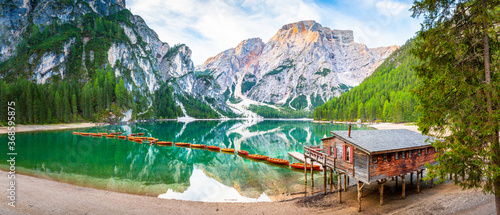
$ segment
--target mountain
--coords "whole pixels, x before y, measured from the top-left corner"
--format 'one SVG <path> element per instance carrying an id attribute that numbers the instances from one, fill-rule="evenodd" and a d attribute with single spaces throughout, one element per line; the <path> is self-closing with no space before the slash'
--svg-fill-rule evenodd
<path id="1" fill-rule="evenodd" d="M 259 37 L 242 41 L 239 45 L 206 60 L 204 64 L 197 67 L 196 70 L 212 75 L 223 93 L 233 98 L 233 102 L 227 103 L 234 108 L 239 109 L 253 105 L 258 105 L 272 107 L 279 106 L 295 110 L 309 110 L 342 93 L 357 85 L 373 72 L 398 46 L 374 48 L 370 49 L 366 45 L 354 42 L 353 32 L 349 30 L 332 30 L 313 21 L 301 21 L 285 25 L 265 44 Z M 243 105 L 237 105 L 241 100 Z"/>
<path id="2" fill-rule="evenodd" d="M 49 117 L 47 121 L 39 121 L 30 115 L 20 121 L 24 123 L 66 122 L 80 119 L 91 120 L 102 120 L 104 115 L 113 117 L 115 121 L 126 112 L 127 118 L 174 118 L 181 116 L 193 115 L 199 118 L 218 118 L 220 112 L 230 116 L 231 112 L 225 105 L 221 95 L 210 93 L 212 87 L 216 87 L 207 77 L 195 74 L 189 47 L 182 44 L 172 46 L 160 40 L 155 32 L 149 28 L 142 18 L 134 15 L 127 9 L 123 0 L 109 0 L 103 1 L 91 0 L 61 1 L 51 0 L 29 1 L 14 0 L 1 2 L 0 31 L 0 75 L 3 95 L 2 100 L 15 99 L 23 103 L 38 104 L 35 108 L 29 105 L 20 109 L 21 113 L 32 112 L 40 106 L 45 106 L 41 109 L 40 118 Z M 59 89 L 58 101 L 64 108 L 58 109 L 49 105 L 56 102 L 56 93 Z M 0 114 L 0 122 L 7 120 Z M 213 105 L 208 105 L 206 101 L 213 101 Z M 114 90 L 117 84 L 120 90 Z"/>
<path id="3" fill-rule="evenodd" d="M 414 45 L 413 39 L 408 42 L 392 54 L 378 67 L 372 75 L 368 77 L 358 86 L 353 88 L 349 91 L 344 93 L 339 97 L 335 98 L 316 108 L 314 112 L 314 119 L 319 120 L 330 120 L 353 121 L 360 119 L 364 121 L 371 121 L 408 122 L 415 122 L 418 118 L 418 113 L 416 109 L 417 102 L 415 98 L 412 94 L 412 90 L 418 85 L 418 80 L 412 67 L 418 64 L 418 60 L 409 53 Z"/>

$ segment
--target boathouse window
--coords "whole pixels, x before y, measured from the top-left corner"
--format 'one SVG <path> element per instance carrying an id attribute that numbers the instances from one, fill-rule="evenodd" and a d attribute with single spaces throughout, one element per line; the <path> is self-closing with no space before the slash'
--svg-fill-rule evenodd
<path id="1" fill-rule="evenodd" d="M 412 151 L 410 151 L 412 150 L 408 151 L 408 157 L 411 158 L 412 156 Z"/>
<path id="2" fill-rule="evenodd" d="M 406 158 L 406 152 L 402 152 L 402 157 L 403 159 Z"/>
<path id="3" fill-rule="evenodd" d="M 345 149 L 346 157 L 346 161 L 350 161 L 350 147 L 348 146 L 346 146 L 346 151 Z"/>
<path id="4" fill-rule="evenodd" d="M 384 154 L 383 157 L 383 161 L 386 162 L 387 160 L 387 154 Z"/>
<path id="5" fill-rule="evenodd" d="M 427 156 L 428 152 L 428 148 L 425 148 L 425 153 Z"/>
<path id="6" fill-rule="evenodd" d="M 350 163 L 352 163 L 352 158 L 353 148 L 347 145 L 344 145 L 343 150 L 344 148 L 343 153 L 344 161 L 346 161 Z"/>
<path id="7" fill-rule="evenodd" d="M 395 160 L 398 160 L 400 158 L 398 157 L 399 153 L 397 151 L 395 154 Z"/>
<path id="8" fill-rule="evenodd" d="M 419 148 L 418 152 L 418 156 L 422 155 L 421 154 L 421 150 Z"/>
<path id="9" fill-rule="evenodd" d="M 329 147 L 330 151 L 329 149 L 329 156 L 333 155 L 333 157 L 336 157 L 335 150 L 334 151 L 335 147 Z"/>
<path id="10" fill-rule="evenodd" d="M 377 163 L 377 156 L 375 155 L 373 155 L 372 159 L 372 163 Z"/>

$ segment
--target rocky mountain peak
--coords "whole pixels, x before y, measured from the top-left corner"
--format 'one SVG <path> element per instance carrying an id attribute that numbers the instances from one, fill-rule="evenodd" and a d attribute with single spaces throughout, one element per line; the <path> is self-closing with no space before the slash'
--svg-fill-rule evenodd
<path id="1" fill-rule="evenodd" d="M 306 21 L 301 21 L 284 25 L 279 31 L 286 31 L 291 30 L 295 33 L 305 33 L 308 31 L 314 32 L 321 28 L 323 28 L 320 24 L 313 20 L 304 20 Z"/>
<path id="2" fill-rule="evenodd" d="M 254 56 L 255 56 L 259 55 L 262 50 L 262 49 L 264 46 L 264 44 L 260 38 L 250 38 L 252 39 L 247 39 L 240 42 L 236 48 L 235 46 L 235 55 L 248 54 Z"/>
<path id="3" fill-rule="evenodd" d="M 209 59 L 197 69 L 203 71 L 211 71 L 222 92 L 230 91 L 234 97 L 252 100 L 260 104 L 264 103 L 284 106 L 294 109 L 310 109 L 318 105 L 358 84 L 373 72 L 378 65 L 398 47 L 394 46 L 369 49 L 366 45 L 354 42 L 353 30 L 332 30 L 312 20 L 306 20 L 285 25 L 265 44 L 258 38 L 244 40 L 235 48 L 227 50 Z"/>

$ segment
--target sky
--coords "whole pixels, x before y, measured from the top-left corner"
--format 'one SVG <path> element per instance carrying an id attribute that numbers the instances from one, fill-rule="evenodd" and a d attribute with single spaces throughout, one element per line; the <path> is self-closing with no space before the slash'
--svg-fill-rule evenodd
<path id="1" fill-rule="evenodd" d="M 331 29 L 346 30 L 353 30 L 355 42 L 364 43 L 370 48 L 394 45 L 403 45 L 408 39 L 412 38 L 419 29 L 421 20 L 412 18 L 410 9 L 414 0 L 345 0 L 341 1 L 331 0 L 203 0 L 127 0 L 127 7 L 133 14 L 141 16 L 146 22 L 148 26 L 156 32 L 161 40 L 172 46 L 179 43 L 186 44 L 192 51 L 192 59 L 195 65 L 203 64 L 205 60 L 225 50 L 236 47 L 242 40 L 259 37 L 266 43 L 283 25 L 304 20 L 314 20 L 323 26 Z"/>

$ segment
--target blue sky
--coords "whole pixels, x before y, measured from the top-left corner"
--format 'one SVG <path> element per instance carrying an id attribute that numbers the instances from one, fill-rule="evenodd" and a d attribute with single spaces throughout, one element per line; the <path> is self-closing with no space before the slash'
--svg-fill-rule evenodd
<path id="1" fill-rule="evenodd" d="M 205 60 L 227 49 L 237 46 L 242 40 L 258 37 L 267 42 L 283 25 L 303 20 L 314 20 L 322 25 L 331 29 L 353 30 L 355 42 L 365 43 L 370 48 L 382 46 L 397 45 L 402 45 L 420 29 L 420 20 L 411 18 L 410 8 L 413 0 L 349 0 L 345 1 L 281 0 L 128 0 L 127 7 L 136 15 L 140 15 L 153 30 L 157 32 L 161 40 L 170 44 L 184 43 L 190 47 L 193 53 L 192 58 L 195 65 L 203 64 Z"/>

